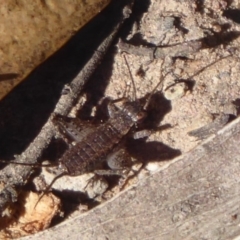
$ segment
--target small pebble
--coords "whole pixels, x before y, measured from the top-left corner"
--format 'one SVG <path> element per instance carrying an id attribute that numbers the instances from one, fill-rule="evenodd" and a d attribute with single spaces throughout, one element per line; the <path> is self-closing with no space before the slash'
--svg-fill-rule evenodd
<path id="1" fill-rule="evenodd" d="M 169 100 L 173 100 L 178 99 L 182 97 L 186 94 L 186 92 L 188 89 L 187 85 L 185 84 L 187 83 L 181 82 L 179 83 L 172 84 L 172 86 L 168 87 L 165 88 L 164 93 L 165 98 Z"/>

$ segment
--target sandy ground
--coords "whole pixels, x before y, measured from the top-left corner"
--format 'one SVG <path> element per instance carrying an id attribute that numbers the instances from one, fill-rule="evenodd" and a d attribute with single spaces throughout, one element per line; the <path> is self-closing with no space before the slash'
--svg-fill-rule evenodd
<path id="1" fill-rule="evenodd" d="M 239 38 L 237 36 L 239 33 L 240 25 L 224 15 L 228 15 L 227 9 L 238 7 L 238 1 L 232 1 L 231 5 L 226 1 L 205 1 L 202 5 L 196 1 L 155 1 L 153 0 L 140 22 L 135 25 L 136 34 L 140 35 L 144 41 L 159 46 L 171 45 L 204 38 L 206 44 L 197 52 L 188 56 L 184 59 L 179 58 L 171 62 L 168 58 L 164 59 L 156 59 L 149 63 L 150 58 L 141 56 L 127 55 L 127 59 L 136 84 L 137 94 L 139 97 L 151 92 L 154 87 L 159 82 L 160 76 L 169 73 L 164 80 L 163 92 L 165 97 L 170 98 L 169 103 L 171 109 L 164 115 L 162 121 L 159 122 L 159 126 L 169 124 L 171 127 L 163 131 L 159 131 L 151 135 L 148 141 L 159 141 L 175 149 L 179 149 L 183 153 L 189 151 L 198 144 L 195 138 L 191 137 L 187 134 L 191 130 L 196 129 L 212 122 L 216 116 L 222 113 L 229 113 L 233 115 L 237 113 L 240 85 L 238 77 L 239 66 L 238 55 Z M 108 86 L 105 95 L 115 98 L 120 97 L 126 87 L 126 84 L 130 83 L 130 77 L 125 63 L 121 54 L 117 54 L 114 59 L 112 75 Z M 183 80 L 183 83 L 177 83 L 172 91 L 175 94 L 169 94 L 169 89 L 166 88 L 177 80 Z M 146 70 L 144 78 L 136 74 L 141 65 Z M 216 61 L 215 65 L 207 66 Z M 223 58 L 230 55 L 231 57 Z M 198 72 L 203 69 L 199 74 Z"/>
<path id="2" fill-rule="evenodd" d="M 150 47 L 178 45 L 191 41 L 198 40 L 202 42 L 202 47 L 194 53 L 188 54 L 184 57 L 177 58 L 171 58 L 167 56 L 163 59 L 152 59 L 148 56 L 137 56 L 130 53 L 125 53 L 136 88 L 137 98 L 143 97 L 147 94 L 151 93 L 164 75 L 163 84 L 154 95 L 148 110 L 148 119 L 146 123 L 147 128 L 154 131 L 145 142 L 137 141 L 128 147 L 134 156 L 138 156 L 147 163 L 146 169 L 132 181 L 135 182 L 152 172 L 157 170 L 174 157 L 189 151 L 200 143 L 194 136 L 189 136 L 188 132 L 213 123 L 222 114 L 231 114 L 231 118 L 238 115 L 240 86 L 238 78 L 240 67 L 238 59 L 239 52 L 238 48 L 239 44 L 240 22 L 238 9 L 239 1 L 216 0 L 196 1 L 153 0 L 144 2 L 146 7 L 142 7 L 143 12 L 142 17 L 135 20 L 131 33 L 124 37 L 131 43 Z M 132 95 L 132 83 L 127 66 L 121 53 L 116 53 L 116 46 L 113 46 L 87 86 L 87 94 L 95 104 L 104 96 L 110 97 L 114 99 L 120 98 L 129 87 Z M 108 199 L 120 191 L 119 184 L 103 195 L 99 196 L 108 186 L 104 179 L 99 191 L 89 196 L 98 196 L 94 203 L 86 204 L 90 208 L 103 200 Z M 75 214 L 87 210 L 84 204 L 78 207 L 72 203 L 68 203 L 68 194 L 63 205 L 79 210 Z M 66 184 L 66 180 L 62 179 L 63 183 L 58 184 L 61 187 Z M 80 99 L 80 106 L 85 99 Z M 139 1 L 140 6 L 144 1 Z M 138 169 L 138 165 L 132 167 Z M 54 188 L 59 189 L 56 184 Z M 211 132 L 211 129 L 206 132 Z"/>

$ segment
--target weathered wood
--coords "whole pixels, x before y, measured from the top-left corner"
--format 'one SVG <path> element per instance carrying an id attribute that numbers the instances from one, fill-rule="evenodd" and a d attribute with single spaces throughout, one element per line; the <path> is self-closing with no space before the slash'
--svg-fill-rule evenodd
<path id="1" fill-rule="evenodd" d="M 143 180 L 136 185 L 125 191 L 113 199 L 87 213 L 68 220 L 57 226 L 36 235 L 24 238 L 25 239 L 69 239 L 113 239 L 177 239 L 232 239 L 240 235 L 239 225 L 240 221 L 239 215 L 240 209 L 239 201 L 240 197 L 240 170 L 239 166 L 240 160 L 240 150 L 239 146 L 240 136 L 240 118 L 237 119 L 222 129 L 214 136 L 209 138 L 200 145 L 188 153 L 175 159 L 158 172 Z"/>

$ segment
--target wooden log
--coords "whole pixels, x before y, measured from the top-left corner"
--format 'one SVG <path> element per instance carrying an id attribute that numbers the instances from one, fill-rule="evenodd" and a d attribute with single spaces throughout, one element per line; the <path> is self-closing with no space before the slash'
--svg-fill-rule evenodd
<path id="1" fill-rule="evenodd" d="M 23 239 L 65 239 L 69 238 L 74 239 L 172 239 L 235 239 L 240 236 L 240 231 L 239 226 L 240 220 L 239 216 L 240 208 L 239 203 L 240 189 L 239 170 L 240 154 L 239 142 L 240 140 L 240 118 L 237 119 L 226 126 L 215 135 L 209 138 L 200 145 L 188 153 L 175 159 L 162 169 L 123 192 L 110 201 L 86 213 L 70 219 L 55 227 Z"/>

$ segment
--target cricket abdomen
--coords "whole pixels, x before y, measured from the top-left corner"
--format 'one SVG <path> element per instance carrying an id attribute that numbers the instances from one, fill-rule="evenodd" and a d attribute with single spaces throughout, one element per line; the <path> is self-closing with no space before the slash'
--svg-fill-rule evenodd
<path id="1" fill-rule="evenodd" d="M 103 124 L 98 127 L 91 132 L 80 142 L 76 143 L 76 145 L 70 149 L 66 151 L 60 160 L 61 165 L 66 169 L 67 173 L 72 176 L 78 175 L 95 170 L 95 165 L 99 160 L 104 159 L 119 142 L 128 132 L 131 128 L 135 122 L 128 116 L 121 116 L 121 114 L 116 114 L 119 115 Z"/>

